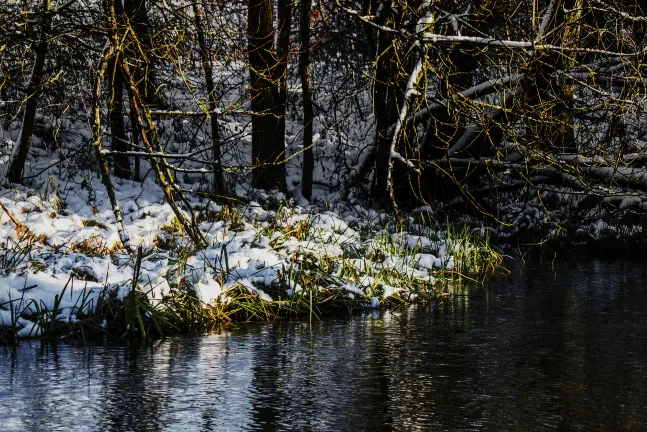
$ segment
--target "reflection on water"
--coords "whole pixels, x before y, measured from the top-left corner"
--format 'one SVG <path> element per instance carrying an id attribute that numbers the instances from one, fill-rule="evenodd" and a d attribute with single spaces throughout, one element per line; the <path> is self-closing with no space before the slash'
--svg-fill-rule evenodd
<path id="1" fill-rule="evenodd" d="M 494 282 L 488 289 L 472 289 L 468 295 L 453 297 L 438 307 L 356 317 L 314 324 L 290 323 L 252 325 L 201 338 L 166 340 L 155 346 L 132 350 L 119 346 L 86 346 L 22 344 L 15 349 L 0 347 L 0 429 L 12 431 L 95 430 L 328 430 L 641 430 L 647 423 L 647 294 L 642 262 L 605 263 L 594 261 L 556 265 L 537 261 L 515 268 L 511 276 Z"/>

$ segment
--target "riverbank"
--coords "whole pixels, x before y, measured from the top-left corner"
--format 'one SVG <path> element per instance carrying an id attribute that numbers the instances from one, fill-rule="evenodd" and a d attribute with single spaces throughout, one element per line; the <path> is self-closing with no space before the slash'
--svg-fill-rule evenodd
<path id="1" fill-rule="evenodd" d="M 16 185 L 0 190 L 1 213 L 0 236 L 6 240 L 0 244 L 0 342 L 11 343 L 23 338 L 89 338 L 94 337 L 153 338 L 176 334 L 203 332 L 236 321 L 289 319 L 293 318 L 318 320 L 327 315 L 362 308 L 391 307 L 429 301 L 459 279 L 481 280 L 499 266 L 502 256 L 485 240 L 474 235 L 470 230 L 437 223 L 429 213 L 397 220 L 389 215 L 340 201 L 301 206 L 281 194 L 254 191 L 247 202 L 225 207 L 195 195 L 187 195 L 208 246 L 197 250 L 182 230 L 159 188 L 153 181 L 138 182 L 114 179 L 117 197 L 133 247 L 130 251 L 122 247 L 105 190 L 93 173 L 54 173 L 28 187 Z"/>

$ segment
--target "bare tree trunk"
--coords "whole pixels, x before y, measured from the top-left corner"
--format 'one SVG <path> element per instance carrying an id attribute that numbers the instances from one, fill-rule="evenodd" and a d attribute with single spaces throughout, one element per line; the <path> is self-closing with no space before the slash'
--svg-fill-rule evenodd
<path id="1" fill-rule="evenodd" d="M 124 224 L 122 214 L 116 198 L 114 187 L 110 176 L 110 172 L 106 158 L 103 152 L 101 126 L 101 110 L 100 106 L 101 86 L 110 59 L 115 53 L 114 38 L 107 42 L 101 57 L 93 90 L 92 129 L 92 143 L 99 166 L 99 170 L 102 183 L 105 187 L 117 222 L 117 227 L 120 240 L 125 249 L 130 250 L 130 239 Z M 114 16 L 113 12 L 109 12 L 108 17 Z M 110 4 L 107 9 L 115 10 Z"/>
<path id="2" fill-rule="evenodd" d="M 537 54 L 532 69 L 530 84 L 524 102 L 531 111 L 535 121 L 528 126 L 527 131 L 528 138 L 539 143 L 542 149 L 569 152 L 573 151 L 574 141 L 573 119 L 574 113 L 574 94 L 575 86 L 573 80 L 565 76 L 557 78 L 555 72 L 559 70 L 570 70 L 575 64 L 574 53 L 553 52 Z M 580 21 L 583 11 L 583 0 L 555 0 L 553 6 L 551 19 L 546 21 L 543 33 L 545 39 L 541 42 L 564 46 L 573 46 L 577 44 L 580 30 Z"/>
<path id="3" fill-rule="evenodd" d="M 398 121 L 400 110 L 406 99 L 405 95 L 411 70 L 414 66 L 414 58 L 413 51 L 403 52 L 404 48 L 403 40 L 396 36 L 394 32 L 380 30 L 378 35 L 373 88 L 373 107 L 375 119 L 375 174 L 372 192 L 378 206 L 395 210 L 394 192 L 391 181 L 392 164 L 394 151 L 391 126 Z M 386 27 L 398 30 L 409 24 L 404 16 L 389 8 L 388 2 L 383 2 L 377 12 L 379 18 L 378 22 Z M 406 133 L 399 136 L 402 144 L 406 139 Z"/>
<path id="4" fill-rule="evenodd" d="M 11 182 L 16 183 L 21 183 L 25 162 L 31 145 L 35 124 L 35 120 L 39 97 L 42 89 L 42 83 L 44 72 L 45 59 L 48 51 L 51 25 L 51 0 L 44 0 L 40 16 L 40 32 L 39 41 L 36 47 L 36 57 L 28 87 L 22 126 L 18 140 L 14 147 L 7 166 L 6 178 Z"/>
<path id="5" fill-rule="evenodd" d="M 571 152 L 575 150 L 574 119 L 574 97 L 575 85 L 573 80 L 565 77 L 558 79 L 554 76 L 554 70 L 570 70 L 576 63 L 575 54 L 560 53 L 556 55 L 548 56 L 546 72 L 551 77 L 542 79 L 546 87 L 540 88 L 544 93 L 553 94 L 554 98 L 546 97 L 549 120 L 542 123 L 540 130 L 539 138 L 546 141 L 546 145 L 560 152 Z M 565 0 L 557 3 L 558 11 L 555 15 L 555 27 L 562 25 L 564 29 L 555 35 L 556 42 L 564 46 L 577 46 L 581 25 L 580 20 L 584 10 L 583 0 Z"/>
<path id="6" fill-rule="evenodd" d="M 373 108 L 375 119 L 375 175 L 372 194 L 380 203 L 389 202 L 387 189 L 391 158 L 390 153 L 389 127 L 395 122 L 394 104 L 392 104 L 391 89 L 396 84 L 391 81 L 391 72 L 394 53 L 394 37 L 392 33 L 384 31 L 380 31 L 377 38 L 375 70 L 373 81 Z M 378 11 L 378 22 L 388 26 L 393 24 L 391 17 L 385 18 L 390 12 L 384 11 L 386 2 L 383 2 Z"/>
<path id="7" fill-rule="evenodd" d="M 151 58 L 154 47 L 147 13 L 147 5 L 146 0 L 125 0 L 124 9 L 136 36 L 138 48 L 133 48 L 131 54 L 135 68 L 133 72 L 137 83 L 139 93 L 144 99 L 144 103 L 149 106 L 158 106 L 162 105 L 159 95 L 157 93 L 155 83 L 155 66 Z"/>
<path id="8" fill-rule="evenodd" d="M 194 18 L 201 55 L 201 59 L 208 95 L 208 103 L 210 114 L 212 142 L 213 160 L 212 167 L 214 171 L 213 176 L 213 190 L 215 195 L 222 196 L 226 193 L 224 181 L 222 172 L 221 157 L 220 136 L 218 126 L 218 117 L 216 113 L 217 103 L 210 56 L 205 36 L 204 27 L 200 11 L 200 7 L 194 2 L 193 7 Z"/>
<path id="9" fill-rule="evenodd" d="M 362 22 L 362 26 L 365 32 L 366 40 L 371 58 L 376 55 L 376 50 L 377 50 L 375 34 L 374 29 L 371 25 L 363 21 Z M 376 0 L 362 0 L 362 15 L 367 16 L 371 14 L 371 10 L 377 8 Z"/>
<path id="10" fill-rule="evenodd" d="M 138 126 L 137 121 L 137 116 L 135 112 L 131 109 L 129 112 L 131 127 L 132 146 L 133 150 L 137 152 L 140 151 L 139 144 L 139 137 L 141 136 L 141 132 Z M 133 179 L 136 181 L 141 181 L 140 155 L 134 155 L 134 168 Z M 129 93 L 129 100 L 131 97 Z"/>
<path id="11" fill-rule="evenodd" d="M 303 107 L 303 122 L 304 126 L 303 135 L 303 162 L 302 185 L 302 195 L 309 200 L 312 198 L 312 189 L 314 166 L 314 157 L 312 137 L 313 131 L 313 109 L 310 78 L 310 22 L 311 0 L 301 0 L 300 23 L 300 34 L 301 42 L 299 64 L 299 69 L 302 87 Z"/>
<path id="12" fill-rule="evenodd" d="M 3 127 L 5 130 L 9 127 L 12 116 L 13 117 L 8 99 L 9 99 L 8 90 L 9 84 L 11 81 L 11 77 L 9 73 L 0 69 L 0 100 L 3 101 L 2 112 L 3 119 L 2 122 Z M 0 68 L 2 68 L 1 64 Z"/>
<path id="13" fill-rule="evenodd" d="M 276 79 L 279 89 L 279 103 L 278 107 L 279 125 L 275 138 L 276 142 L 275 144 L 277 148 L 285 145 L 285 133 L 286 127 L 285 118 L 287 107 L 287 72 L 289 49 L 289 40 L 292 17 L 292 0 L 277 0 L 277 44 L 276 48 L 277 56 L 277 63 L 275 81 Z"/>
<path id="14" fill-rule="evenodd" d="M 276 73 L 277 63 L 273 47 L 273 0 L 249 0 L 248 13 L 248 33 L 251 94 L 251 107 L 254 114 L 252 118 L 252 155 L 253 171 L 252 186 L 257 188 L 268 189 L 276 187 L 286 191 L 285 170 L 285 150 L 283 140 L 276 140 L 276 134 L 279 128 L 279 94 L 278 85 L 274 78 Z"/>
<path id="15" fill-rule="evenodd" d="M 119 152 L 128 152 L 129 146 L 126 137 L 125 127 L 123 119 L 124 110 L 123 107 L 123 101 L 124 79 L 119 63 L 122 57 L 122 53 L 116 53 L 116 55 L 108 60 L 107 68 L 110 98 L 108 106 L 110 130 L 112 137 L 112 150 Z M 130 178 L 132 174 L 128 156 L 124 154 L 118 154 L 113 157 L 114 163 L 114 173 L 117 177 L 124 178 Z M 118 26 L 123 11 L 123 7 L 120 0 L 114 0 L 113 3 L 117 20 L 114 24 Z M 119 34 L 119 28 L 109 28 L 109 32 Z M 107 13 L 107 7 L 105 7 Z"/>

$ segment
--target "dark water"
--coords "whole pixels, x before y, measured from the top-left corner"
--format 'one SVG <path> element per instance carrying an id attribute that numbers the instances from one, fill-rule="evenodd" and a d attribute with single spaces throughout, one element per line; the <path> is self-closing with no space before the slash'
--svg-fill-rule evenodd
<path id="1" fill-rule="evenodd" d="M 494 282 L 486 289 L 472 289 L 467 296 L 453 297 L 437 308 L 416 309 L 314 324 L 288 323 L 249 326 L 202 338 L 174 339 L 134 351 L 124 347 L 21 344 L 16 349 L 0 348 L 0 431 L 97 430 L 224 430 L 256 429 L 275 430 L 501 430 L 520 431 L 543 430 L 647 430 L 647 275 L 641 262 L 604 263 L 596 261 L 556 264 L 537 260 L 522 267 L 515 267 L 511 276 Z"/>

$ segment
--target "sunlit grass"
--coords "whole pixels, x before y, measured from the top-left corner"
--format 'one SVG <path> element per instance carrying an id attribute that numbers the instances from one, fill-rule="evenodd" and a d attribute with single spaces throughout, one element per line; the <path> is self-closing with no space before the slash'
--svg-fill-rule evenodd
<path id="1" fill-rule="evenodd" d="M 193 334 L 207 332 L 234 322 L 294 319 L 320 320 L 329 315 L 376 307 L 388 308 L 432 301 L 456 284 L 482 282 L 500 268 L 502 257 L 486 238 L 478 237 L 467 227 L 440 226 L 434 223 L 414 225 L 398 222 L 381 227 L 361 225 L 355 230 L 343 227 L 332 229 L 318 226 L 312 214 L 295 216 L 290 208 L 279 206 L 272 220 L 257 221 L 244 216 L 246 210 L 225 208 L 219 212 L 203 216 L 205 220 L 225 224 L 229 231 L 256 230 L 256 242 L 262 237 L 269 238 L 269 249 L 284 259 L 279 269 L 275 267 L 277 278 L 269 284 L 255 287 L 271 297 L 270 301 L 248 286 L 236 282 L 235 270 L 230 268 L 227 247 L 222 247 L 217 266 L 205 260 L 205 267 L 224 289 L 218 298 L 207 305 L 199 299 L 188 275 L 187 259 L 197 253 L 173 221 L 161 229 L 171 239 L 156 249 L 140 247 L 132 262 L 134 274 L 126 292 L 107 285 L 96 296 L 85 290 L 72 307 L 61 308 L 61 299 L 72 290 L 79 290 L 78 275 L 71 274 L 52 306 L 35 300 L 13 299 L 8 304 L 0 304 L 0 309 L 11 311 L 12 321 L 1 327 L 0 343 L 15 343 L 19 319 L 34 323 L 35 335 L 47 340 L 72 338 L 84 341 L 99 337 L 133 340 L 144 340 L 178 334 Z M 34 249 L 40 247 L 33 236 L 26 235 L 17 242 L 8 241 L 0 245 L 0 263 L 5 275 L 32 261 Z M 160 295 L 155 291 L 156 281 L 142 282 L 140 276 L 143 256 L 165 252 L 170 265 L 163 277 L 169 282 L 170 291 Z M 69 250 L 91 256 L 112 253 L 104 244 L 87 243 L 73 245 Z M 421 266 L 421 260 L 433 258 L 438 262 Z"/>

